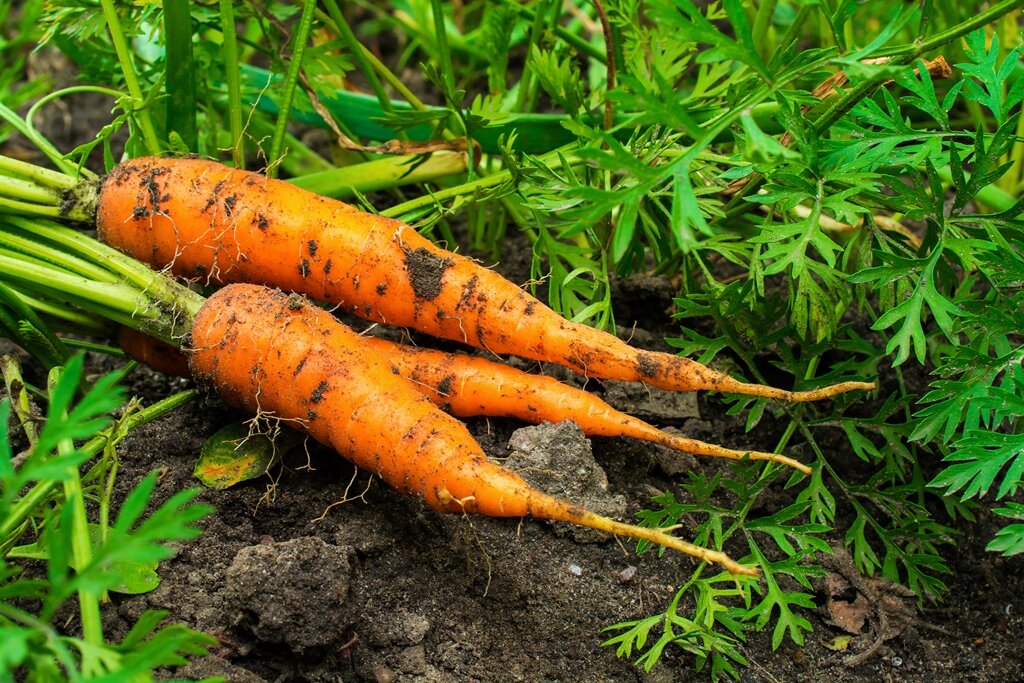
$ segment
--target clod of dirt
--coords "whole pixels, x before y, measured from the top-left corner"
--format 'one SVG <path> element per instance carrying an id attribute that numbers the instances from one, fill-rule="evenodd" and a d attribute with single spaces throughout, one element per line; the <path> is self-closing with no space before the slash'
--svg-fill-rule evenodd
<path id="1" fill-rule="evenodd" d="M 558 423 L 545 423 L 516 430 L 509 439 L 509 447 L 515 452 L 502 464 L 521 475 L 532 487 L 578 504 L 596 513 L 615 518 L 624 516 L 627 511 L 624 496 L 609 494 L 607 476 L 593 457 L 590 442 L 576 423 L 566 421 Z M 583 543 L 604 541 L 607 535 L 591 529 L 555 522 L 559 535 L 569 532 L 575 541 Z"/>
<path id="2" fill-rule="evenodd" d="M 680 425 L 686 419 L 700 417 L 696 393 L 669 392 L 635 383 L 608 381 L 602 383 L 604 390 L 603 399 L 618 410 L 659 426 L 670 424 Z"/>
<path id="3" fill-rule="evenodd" d="M 187 666 L 175 670 L 174 674 L 176 678 L 187 680 L 197 680 L 215 677 L 220 677 L 232 683 L 266 683 L 265 679 L 216 655 L 211 654 L 191 661 Z"/>
<path id="4" fill-rule="evenodd" d="M 311 649 L 343 644 L 347 630 L 355 623 L 357 608 L 350 603 L 350 585 L 352 580 L 354 551 L 350 547 L 331 545 L 316 537 L 301 537 L 290 541 L 245 547 L 238 552 L 227 572 L 224 596 L 226 606 L 238 612 L 235 623 L 262 641 L 285 644 L 298 653 Z"/>

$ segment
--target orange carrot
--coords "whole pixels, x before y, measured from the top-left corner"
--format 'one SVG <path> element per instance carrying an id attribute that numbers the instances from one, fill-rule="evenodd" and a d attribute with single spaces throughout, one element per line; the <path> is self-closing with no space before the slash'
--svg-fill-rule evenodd
<path id="1" fill-rule="evenodd" d="M 873 383 L 847 382 L 815 390 L 794 392 L 741 382 L 674 354 L 637 350 L 612 335 L 566 320 L 502 276 L 464 257 L 439 248 L 401 222 L 359 211 L 349 205 L 304 191 L 286 183 L 200 159 L 173 160 L 148 157 L 122 163 L 104 180 L 98 196 L 97 225 L 102 240 L 158 269 L 169 268 L 178 275 L 214 283 L 251 282 L 269 284 L 341 306 L 367 319 L 416 329 L 492 351 L 562 364 L 588 377 L 642 382 L 673 391 L 713 390 L 795 401 L 817 400 L 851 390 L 874 388 Z"/>
<path id="2" fill-rule="evenodd" d="M 465 427 L 392 371 L 386 360 L 367 348 L 366 341 L 300 295 L 288 295 L 256 286 L 239 284 L 226 287 L 212 295 L 197 313 L 186 348 L 193 375 L 202 383 L 216 389 L 225 400 L 250 411 L 289 422 L 403 492 L 420 495 L 434 510 L 508 517 L 528 516 L 571 523 L 633 538 L 647 540 L 723 566 L 735 574 L 757 575 L 756 569 L 736 563 L 722 553 L 704 549 L 671 536 L 667 532 L 620 523 L 534 489 L 516 474 L 489 461 Z"/>
<path id="3" fill-rule="evenodd" d="M 667 433 L 639 419 L 614 409 L 594 394 L 574 387 L 547 376 L 530 374 L 484 358 L 407 346 L 376 337 L 364 337 L 364 343 L 386 359 L 398 373 L 410 380 L 434 402 L 458 417 L 482 416 L 509 417 L 536 424 L 543 422 L 575 421 L 587 435 L 634 438 L 695 455 L 740 459 L 745 458 L 778 462 L 810 475 L 811 469 L 800 462 L 779 454 L 729 449 L 697 440 Z"/>
<path id="4" fill-rule="evenodd" d="M 187 359 L 178 348 L 130 327 L 122 326 L 118 329 L 117 338 L 118 344 L 128 357 L 150 367 L 155 370 L 164 374 L 183 377 L 191 376 Z"/>
<path id="5" fill-rule="evenodd" d="M 548 376 L 530 374 L 484 358 L 404 345 L 375 337 L 363 336 L 365 347 L 386 359 L 393 371 L 411 381 L 414 387 L 437 405 L 459 417 L 485 416 L 514 418 L 534 424 L 572 420 L 589 436 L 627 437 L 661 445 L 671 449 L 702 456 L 773 461 L 810 474 L 811 468 L 782 454 L 736 450 L 665 432 L 639 419 L 615 409 L 593 394 L 566 384 Z M 185 355 L 177 348 L 129 328 L 122 328 L 118 335 L 121 346 L 129 356 L 166 374 L 185 376 L 190 374 Z"/>

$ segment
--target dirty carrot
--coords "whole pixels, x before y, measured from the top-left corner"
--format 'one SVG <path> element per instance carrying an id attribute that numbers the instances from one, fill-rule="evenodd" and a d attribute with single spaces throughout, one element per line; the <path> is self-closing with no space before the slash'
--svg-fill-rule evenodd
<path id="1" fill-rule="evenodd" d="M 384 358 L 367 349 L 366 340 L 300 295 L 290 295 L 255 285 L 233 284 L 214 293 L 198 312 L 185 347 L 195 379 L 216 391 L 229 402 L 256 414 L 284 420 L 333 448 L 360 467 L 369 470 L 399 491 L 421 496 L 430 507 L 440 511 L 503 517 L 529 516 L 580 525 L 665 546 L 707 561 L 718 563 L 734 574 L 757 575 L 756 569 L 736 563 L 723 553 L 707 550 L 657 530 L 618 522 L 532 488 L 518 475 L 489 461 L 462 423 L 440 409 L 395 372 Z"/>
<path id="2" fill-rule="evenodd" d="M 846 382 L 809 391 L 792 391 L 741 382 L 681 356 L 635 349 L 612 335 L 565 319 L 513 283 L 467 258 L 440 248 L 401 222 L 360 211 L 344 203 L 307 192 L 287 183 L 204 160 L 145 157 L 128 161 L 115 168 L 103 181 L 96 201 L 95 222 L 103 241 L 159 269 L 169 268 L 177 275 L 210 283 L 249 282 L 266 284 L 334 303 L 366 319 L 415 329 L 494 352 L 561 364 L 589 378 L 635 381 L 673 391 L 713 390 L 800 402 L 822 399 L 847 391 L 873 389 L 874 383 Z M 65 206 L 74 207 L 71 216 L 91 216 L 91 188 L 83 182 L 78 199 L 65 198 Z"/>
<path id="3" fill-rule="evenodd" d="M 587 435 L 634 438 L 695 455 L 739 459 L 774 461 L 810 474 L 810 468 L 796 460 L 779 454 L 729 449 L 697 440 L 667 433 L 639 419 L 615 409 L 593 394 L 547 376 L 532 374 L 480 357 L 409 346 L 374 337 L 364 337 L 364 343 L 386 358 L 397 372 L 408 379 L 434 402 L 458 417 L 482 416 L 509 417 L 536 424 L 543 422 L 575 421 Z"/>
<path id="4" fill-rule="evenodd" d="M 617 410 L 592 393 L 564 383 L 552 377 L 532 374 L 480 357 L 408 346 L 377 337 L 363 336 L 365 346 L 387 360 L 393 371 L 411 381 L 414 387 L 437 405 L 458 417 L 488 416 L 513 418 L 534 424 L 574 420 L 588 436 L 624 437 L 638 439 L 690 454 L 739 460 L 744 458 L 777 462 L 810 475 L 811 468 L 782 454 L 736 450 L 665 432 L 637 418 Z M 124 326 L 118 333 L 119 344 L 130 357 L 166 374 L 188 376 L 189 370 L 185 355 L 177 348 Z"/>

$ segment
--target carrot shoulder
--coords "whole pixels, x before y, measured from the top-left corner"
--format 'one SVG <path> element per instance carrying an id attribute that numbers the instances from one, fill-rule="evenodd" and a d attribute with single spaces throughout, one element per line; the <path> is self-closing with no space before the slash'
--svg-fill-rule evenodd
<path id="1" fill-rule="evenodd" d="M 199 159 L 172 160 L 149 157 L 123 163 L 105 179 L 98 198 L 97 227 L 102 240 L 159 269 L 170 268 L 177 275 L 218 283 L 249 282 L 268 284 L 340 305 L 369 320 L 412 328 L 488 350 L 561 364 L 589 377 L 642 382 L 673 391 L 713 390 L 797 401 L 817 400 L 850 390 L 874 388 L 872 383 L 848 382 L 812 391 L 794 392 L 740 382 L 681 356 L 635 349 L 612 335 L 566 320 L 514 284 L 465 257 L 440 249 L 404 223 L 364 212 L 276 180 Z"/>
<path id="2" fill-rule="evenodd" d="M 196 316 L 187 351 L 194 376 L 230 402 L 249 411 L 281 419 L 301 429 L 401 491 L 422 496 L 436 510 L 509 517 L 526 516 L 563 521 L 652 542 L 725 566 L 730 572 L 756 575 L 756 570 L 736 563 L 720 552 L 706 550 L 659 531 L 617 522 L 531 488 L 520 476 L 489 461 L 463 425 L 436 406 L 392 370 L 386 360 L 365 348 L 365 340 L 304 298 L 250 285 L 230 285 L 212 295 Z"/>

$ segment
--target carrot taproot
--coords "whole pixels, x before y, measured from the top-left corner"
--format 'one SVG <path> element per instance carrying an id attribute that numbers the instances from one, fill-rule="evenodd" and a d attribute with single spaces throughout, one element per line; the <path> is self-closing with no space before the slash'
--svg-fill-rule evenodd
<path id="1" fill-rule="evenodd" d="M 303 297 L 253 285 L 234 284 L 215 292 L 197 312 L 185 349 L 196 380 L 216 390 L 226 401 L 250 411 L 289 422 L 404 493 L 420 495 L 434 510 L 504 517 L 530 516 L 594 528 L 608 533 L 646 540 L 725 567 L 734 574 L 757 575 L 757 569 L 734 562 L 726 554 L 705 549 L 669 535 L 666 530 L 649 529 L 616 521 L 530 487 L 520 476 L 488 460 L 466 428 L 393 372 L 385 359 L 367 348 L 364 339 Z"/>
<path id="2" fill-rule="evenodd" d="M 690 454 L 739 460 L 744 458 L 777 462 L 810 475 L 811 469 L 799 461 L 780 454 L 731 449 L 663 431 L 644 421 L 617 410 L 592 393 L 564 383 L 552 377 L 532 374 L 481 357 L 410 346 L 371 336 L 363 336 L 363 344 L 387 360 L 393 371 L 411 381 L 414 387 L 437 405 L 458 417 L 510 417 L 534 424 L 574 420 L 588 436 L 625 437 L 645 441 Z M 185 355 L 176 347 L 123 326 L 117 335 L 121 346 L 129 356 L 165 374 L 189 376 L 190 372 Z"/>
<path id="3" fill-rule="evenodd" d="M 357 210 L 347 204 L 310 193 L 283 182 L 204 160 L 145 157 L 124 162 L 108 175 L 98 191 L 96 225 L 103 241 L 159 269 L 169 268 L 178 275 L 214 283 L 249 282 L 266 284 L 331 302 L 370 320 L 416 329 L 494 352 L 561 364 L 588 377 L 641 382 L 672 391 L 713 390 L 800 402 L 822 399 L 851 390 L 873 389 L 872 382 L 845 382 L 808 391 L 791 391 L 741 382 L 681 356 L 635 349 L 611 334 L 567 320 L 503 277 L 463 256 L 441 249 L 401 222 Z"/>
<path id="4" fill-rule="evenodd" d="M 665 432 L 642 420 L 617 410 L 592 393 L 564 383 L 552 377 L 532 374 L 480 357 L 400 344 L 382 338 L 366 336 L 363 343 L 384 357 L 398 373 L 410 380 L 434 402 L 458 417 L 485 416 L 514 418 L 534 424 L 574 420 L 588 436 L 626 437 L 657 444 L 690 454 L 739 460 L 744 458 L 778 462 L 810 475 L 810 468 L 796 460 L 776 453 L 736 450 Z"/>

